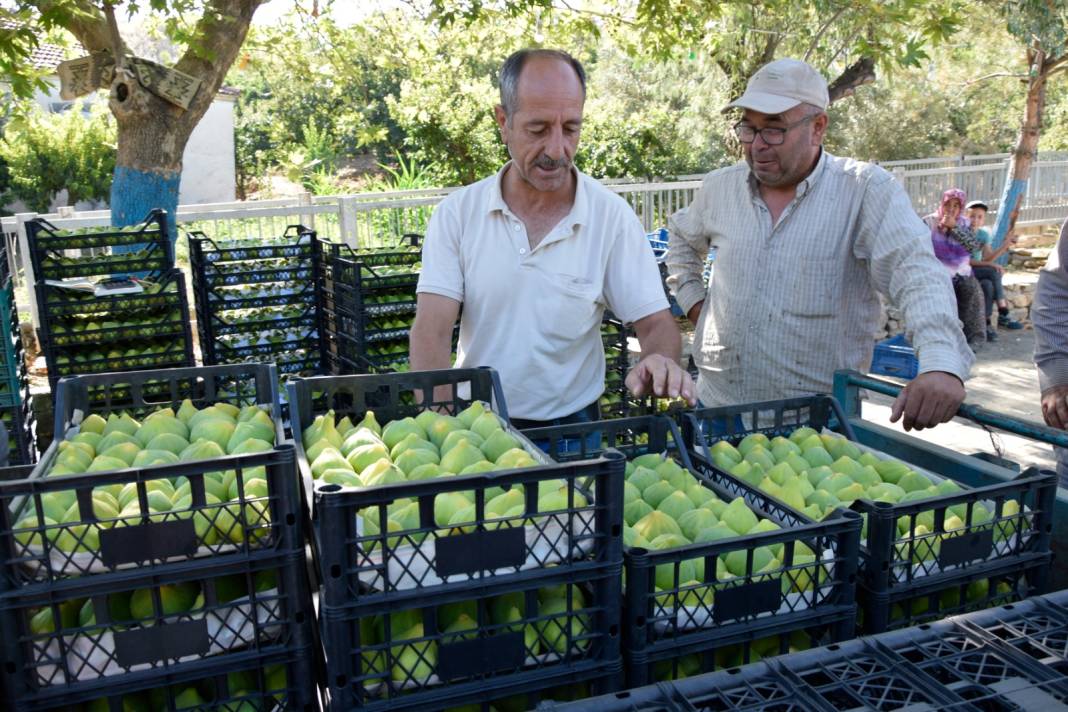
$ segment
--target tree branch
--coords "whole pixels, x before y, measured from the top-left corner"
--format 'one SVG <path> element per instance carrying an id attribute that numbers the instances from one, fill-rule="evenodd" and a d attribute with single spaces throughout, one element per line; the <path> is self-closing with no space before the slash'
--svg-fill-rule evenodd
<path id="1" fill-rule="evenodd" d="M 1067 53 L 1050 61 L 1043 63 L 1041 75 L 1042 78 L 1048 78 L 1053 73 L 1059 69 L 1063 69 L 1068 62 L 1068 53 Z"/>
<path id="2" fill-rule="evenodd" d="M 829 85 L 828 89 L 831 103 L 851 95 L 863 84 L 873 83 L 876 79 L 874 58 L 863 57 L 851 65 L 836 79 Z"/>
<path id="3" fill-rule="evenodd" d="M 1029 75 L 1020 73 L 1002 72 L 996 72 L 965 82 L 964 86 L 967 87 L 994 78 L 1008 78 L 1027 79 Z"/>
<path id="4" fill-rule="evenodd" d="M 64 20 L 63 25 L 80 43 L 86 51 L 91 52 L 111 49 L 111 44 L 106 19 L 98 6 L 87 0 L 79 0 L 73 4 L 63 3 L 62 12 L 69 12 L 69 18 Z M 36 0 L 34 4 L 40 12 L 44 15 L 58 11 L 56 0 Z"/>
<path id="5" fill-rule="evenodd" d="M 235 60 L 247 34 L 253 13 L 264 0 L 208 0 L 196 25 L 195 34 L 198 46 L 191 46 L 177 63 L 175 69 L 201 79 L 202 83 L 199 92 L 192 102 L 188 113 L 198 120 L 214 98 L 227 72 Z"/>
<path id="6" fill-rule="evenodd" d="M 813 39 L 808 49 L 803 57 L 803 61 L 808 62 L 818 47 L 820 41 L 825 33 L 831 26 L 848 9 L 848 6 L 843 6 L 837 11 L 819 29 Z"/>

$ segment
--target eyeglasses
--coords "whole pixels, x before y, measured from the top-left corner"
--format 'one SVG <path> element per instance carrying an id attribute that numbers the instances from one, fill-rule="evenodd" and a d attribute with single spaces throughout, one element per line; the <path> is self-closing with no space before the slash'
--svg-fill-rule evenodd
<path id="1" fill-rule="evenodd" d="M 758 133 L 767 145 L 780 145 L 784 142 L 786 133 L 791 129 L 801 125 L 819 116 L 819 114 L 812 114 L 783 127 L 766 127 L 759 130 L 752 126 L 740 122 L 734 125 L 733 129 L 739 141 L 744 144 L 749 144 L 754 142 Z"/>

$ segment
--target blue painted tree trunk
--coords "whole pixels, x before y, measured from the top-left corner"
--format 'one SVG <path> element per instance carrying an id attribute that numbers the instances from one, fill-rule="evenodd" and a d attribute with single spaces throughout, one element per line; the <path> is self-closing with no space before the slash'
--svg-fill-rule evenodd
<path id="1" fill-rule="evenodd" d="M 176 240 L 177 234 L 175 222 L 181 173 L 177 171 L 144 171 L 116 165 L 110 199 L 112 224 L 116 226 L 126 226 L 140 223 L 152 209 L 160 208 L 167 211 L 167 223 L 172 245 Z M 114 252 L 130 252 L 140 249 L 140 244 L 114 247 Z"/>
<path id="2" fill-rule="evenodd" d="M 1019 179 L 1014 177 L 1014 166 L 1010 166 L 1007 175 L 1005 184 L 999 204 L 996 222 L 992 231 L 992 248 L 996 250 L 1002 245 L 1010 229 L 1014 211 L 1020 205 L 1026 192 L 1028 183 L 1028 179 Z M 1006 252 L 995 261 L 1002 265 L 1007 265 L 1009 260 L 1009 254 Z"/>

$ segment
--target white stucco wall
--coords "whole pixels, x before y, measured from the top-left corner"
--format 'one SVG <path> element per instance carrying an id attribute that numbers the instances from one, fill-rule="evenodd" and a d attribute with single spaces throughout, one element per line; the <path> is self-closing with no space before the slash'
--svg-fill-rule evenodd
<path id="1" fill-rule="evenodd" d="M 183 157 L 183 172 L 180 186 L 179 205 L 235 201 L 236 192 L 236 166 L 234 142 L 234 96 L 219 93 L 189 138 Z M 59 97 L 59 79 L 50 77 L 46 80 L 50 88 L 47 92 L 36 91 L 34 99 L 40 106 L 51 111 L 61 110 L 70 104 Z M 87 201 L 74 206 L 76 210 L 106 209 L 106 202 Z M 61 191 L 52 205 L 52 212 L 58 205 L 66 205 L 66 191 Z M 24 212 L 25 208 L 20 202 L 2 207 L 13 213 Z M 106 94 L 98 93 L 91 96 L 90 101 L 106 101 Z M 6 85 L 0 85 L 1 96 Z"/>
<path id="2" fill-rule="evenodd" d="M 183 170 L 179 192 L 179 205 L 235 201 L 236 173 L 234 135 L 234 97 L 220 94 L 213 102 L 190 136 L 183 157 Z"/>

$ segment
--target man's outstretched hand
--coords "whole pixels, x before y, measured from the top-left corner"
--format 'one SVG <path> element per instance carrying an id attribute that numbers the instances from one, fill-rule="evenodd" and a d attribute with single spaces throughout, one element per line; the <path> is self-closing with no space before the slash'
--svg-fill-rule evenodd
<path id="1" fill-rule="evenodd" d="M 627 387 L 637 398 L 652 394 L 658 397 L 671 398 L 681 397 L 692 407 L 697 405 L 695 384 L 689 373 L 676 362 L 660 354 L 652 353 L 642 358 L 639 362 L 628 374 L 625 381 Z"/>
<path id="2" fill-rule="evenodd" d="M 921 374 L 911 381 L 900 393 L 892 406 L 890 422 L 896 422 L 904 417 L 903 426 L 906 431 L 914 429 L 922 430 L 951 420 L 964 400 L 966 394 L 962 381 L 950 372 L 932 371 Z"/>

